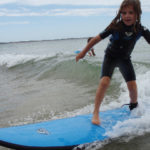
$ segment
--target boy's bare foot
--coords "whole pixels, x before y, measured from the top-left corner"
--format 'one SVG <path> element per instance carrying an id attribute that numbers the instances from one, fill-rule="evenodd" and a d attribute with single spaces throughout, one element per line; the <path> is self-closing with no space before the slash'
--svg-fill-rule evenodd
<path id="1" fill-rule="evenodd" d="M 96 125 L 100 125 L 100 121 L 99 114 L 93 114 L 92 123 Z"/>

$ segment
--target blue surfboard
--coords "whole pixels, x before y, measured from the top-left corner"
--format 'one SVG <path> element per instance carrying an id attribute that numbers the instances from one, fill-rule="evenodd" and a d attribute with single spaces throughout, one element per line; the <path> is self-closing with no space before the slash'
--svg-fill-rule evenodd
<path id="1" fill-rule="evenodd" d="M 77 146 L 81 144 L 91 143 L 97 141 L 102 141 L 110 138 L 104 134 L 108 131 L 111 131 L 114 125 L 119 121 L 124 121 L 131 118 L 129 107 L 125 106 L 124 107 L 112 110 L 101 112 L 100 111 L 101 121 L 102 121 L 100 126 L 94 125 L 91 122 L 92 114 L 82 115 L 81 115 L 75 117 L 60 119 L 49 121 L 38 123 L 19 126 L 9 127 L 0 129 L 0 145 L 6 147 L 21 150 L 48 150 L 46 149 L 53 150 L 62 149 L 67 150 L 72 149 Z"/>

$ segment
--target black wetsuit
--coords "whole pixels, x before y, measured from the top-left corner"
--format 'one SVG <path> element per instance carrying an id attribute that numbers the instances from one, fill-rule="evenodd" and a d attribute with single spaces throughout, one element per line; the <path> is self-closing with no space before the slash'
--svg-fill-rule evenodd
<path id="1" fill-rule="evenodd" d="M 122 21 L 120 30 L 111 29 L 107 29 L 105 30 L 101 33 L 100 34 L 101 39 L 103 39 L 111 35 L 109 44 L 108 45 L 106 49 L 105 54 L 104 60 L 102 68 L 101 77 L 105 76 L 109 76 L 111 78 L 113 72 L 115 67 L 119 67 L 120 70 L 126 82 L 134 80 L 136 80 L 136 78 L 134 70 L 132 63 L 130 59 L 130 56 L 133 50 L 137 40 L 142 36 L 144 37 L 146 41 L 150 44 L 150 32 L 148 29 L 141 25 L 138 27 L 137 32 L 135 32 L 133 26 L 126 26 Z"/>

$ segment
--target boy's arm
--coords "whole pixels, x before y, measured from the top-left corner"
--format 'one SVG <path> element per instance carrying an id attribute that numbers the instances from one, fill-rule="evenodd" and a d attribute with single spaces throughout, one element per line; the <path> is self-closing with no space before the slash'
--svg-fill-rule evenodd
<path id="1" fill-rule="evenodd" d="M 143 27 L 143 35 L 146 41 L 150 44 L 150 31 L 145 27 Z"/>
<path id="2" fill-rule="evenodd" d="M 101 41 L 101 39 L 100 35 L 95 36 L 97 37 L 92 38 L 88 44 L 86 46 L 76 57 L 76 62 L 77 62 L 84 57 L 89 50 L 96 44 Z"/>

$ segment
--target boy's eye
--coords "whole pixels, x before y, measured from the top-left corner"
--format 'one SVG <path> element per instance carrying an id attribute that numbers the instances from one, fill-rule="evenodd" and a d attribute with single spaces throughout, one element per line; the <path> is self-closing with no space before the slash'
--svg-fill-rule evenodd
<path id="1" fill-rule="evenodd" d="M 129 11 L 129 14 L 133 14 L 133 11 Z"/>
<path id="2" fill-rule="evenodd" d="M 120 14 L 126 15 L 127 13 L 128 12 L 123 12 Z"/>

